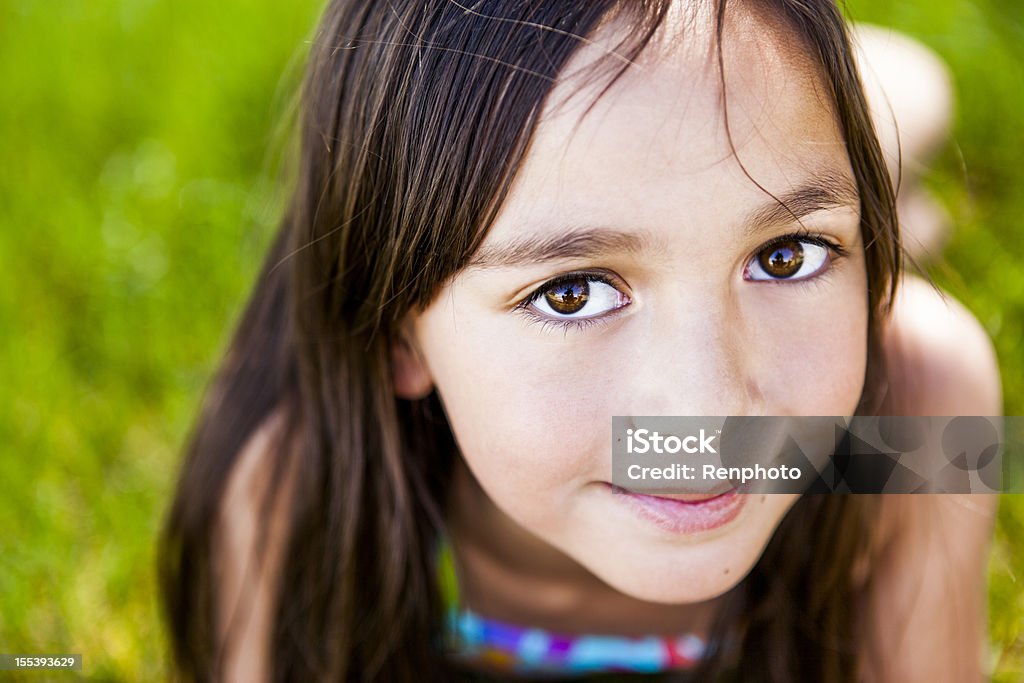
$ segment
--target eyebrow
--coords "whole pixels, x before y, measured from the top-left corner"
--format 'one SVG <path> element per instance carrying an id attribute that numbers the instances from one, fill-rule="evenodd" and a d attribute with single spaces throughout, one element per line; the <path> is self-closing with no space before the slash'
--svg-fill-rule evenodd
<path id="1" fill-rule="evenodd" d="M 767 202 L 763 205 L 749 213 L 744 222 L 746 235 L 753 236 L 768 228 L 795 220 L 798 221 L 814 212 L 859 205 L 859 194 L 856 184 L 850 176 L 831 173 L 823 173 L 815 176 L 808 182 Z"/>
<path id="2" fill-rule="evenodd" d="M 662 247 L 647 231 L 624 231 L 608 227 L 592 226 L 574 226 L 550 236 L 528 235 L 497 245 L 481 247 L 465 266 L 465 270 L 520 267 L 554 261 L 574 259 L 585 260 L 617 253 L 637 254 L 654 251 Z M 745 236 L 755 236 L 778 225 L 801 219 L 815 212 L 858 205 L 859 193 L 852 179 L 844 175 L 826 173 L 817 175 L 803 185 L 770 199 L 761 206 L 748 213 L 743 223 Z"/>
<path id="3" fill-rule="evenodd" d="M 509 268 L 567 259 L 586 259 L 614 253 L 638 254 L 652 249 L 652 240 L 646 232 L 626 232 L 608 228 L 586 226 L 570 228 L 558 234 L 549 236 L 528 236 L 491 247 L 482 247 L 464 269 Z"/>

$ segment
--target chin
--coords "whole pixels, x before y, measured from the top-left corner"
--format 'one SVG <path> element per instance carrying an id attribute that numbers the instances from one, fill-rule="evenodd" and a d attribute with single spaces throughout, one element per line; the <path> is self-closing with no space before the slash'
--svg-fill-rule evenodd
<path id="1" fill-rule="evenodd" d="M 761 554 L 754 549 L 751 553 L 738 552 L 735 546 L 724 552 L 717 552 L 712 548 L 691 547 L 667 551 L 663 548 L 647 553 L 642 550 L 633 551 L 621 550 L 615 558 L 604 558 L 605 562 L 583 562 L 595 575 L 616 590 L 635 599 L 653 603 L 670 604 L 691 604 L 715 599 L 733 589 L 752 569 Z"/>
<path id="2" fill-rule="evenodd" d="M 669 604 L 688 604 L 713 600 L 735 588 L 755 565 L 765 550 L 778 524 L 798 496 L 747 496 L 739 514 L 718 528 L 692 533 L 681 527 L 678 519 L 652 516 L 644 509 L 639 511 L 623 497 L 615 496 L 615 505 L 609 505 L 609 494 L 601 489 L 601 523 L 594 522 L 567 535 L 562 540 L 574 539 L 562 548 L 598 578 L 621 593 L 646 602 Z"/>

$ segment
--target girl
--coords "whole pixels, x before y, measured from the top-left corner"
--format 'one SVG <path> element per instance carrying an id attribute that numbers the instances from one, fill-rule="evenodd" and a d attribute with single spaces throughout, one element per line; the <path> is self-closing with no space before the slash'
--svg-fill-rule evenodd
<path id="1" fill-rule="evenodd" d="M 652 524 L 609 487 L 611 415 L 709 415 L 998 414 L 1001 402 L 992 346 L 970 314 L 914 281 L 897 291 L 900 262 L 892 187 L 872 128 L 841 14 L 829 0 L 496 2 L 345 0 L 329 4 L 305 81 L 297 184 L 276 241 L 195 429 L 162 542 L 161 577 L 177 672 L 194 680 L 448 681 L 624 672 L 670 680 L 805 681 L 973 681 L 983 674 L 984 570 L 994 499 L 980 496 L 748 496 L 727 524 L 687 534 Z M 669 496 L 659 505 L 715 506 L 707 496 Z"/>

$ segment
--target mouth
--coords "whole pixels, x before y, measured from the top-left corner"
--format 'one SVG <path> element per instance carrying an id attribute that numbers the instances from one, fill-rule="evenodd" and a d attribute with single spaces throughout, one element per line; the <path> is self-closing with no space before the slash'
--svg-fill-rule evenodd
<path id="1" fill-rule="evenodd" d="M 732 488 L 722 493 L 645 494 L 635 493 L 614 485 L 606 483 L 606 487 L 620 504 L 624 504 L 639 518 L 673 534 L 694 534 L 722 527 L 733 521 L 743 509 L 747 496 L 743 494 L 744 487 Z"/>

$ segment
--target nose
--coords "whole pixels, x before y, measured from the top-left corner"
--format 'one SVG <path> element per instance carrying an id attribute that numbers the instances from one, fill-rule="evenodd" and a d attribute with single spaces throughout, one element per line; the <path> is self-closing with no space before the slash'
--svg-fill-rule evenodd
<path id="1" fill-rule="evenodd" d="M 646 310 L 643 336 L 623 369 L 629 378 L 627 404 L 631 415 L 718 416 L 764 414 L 764 399 L 755 374 L 759 361 L 756 331 L 745 329 L 743 316 L 731 306 L 727 295 L 708 293 L 688 299 L 689 305 L 673 306 L 671 310 Z"/>

